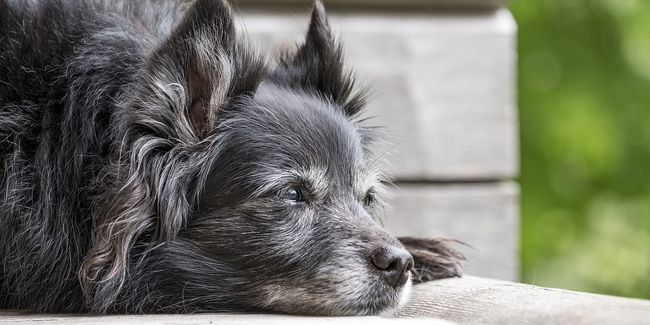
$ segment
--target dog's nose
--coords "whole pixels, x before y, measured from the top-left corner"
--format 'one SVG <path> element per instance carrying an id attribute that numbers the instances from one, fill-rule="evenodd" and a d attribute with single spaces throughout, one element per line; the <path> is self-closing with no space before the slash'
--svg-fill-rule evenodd
<path id="1" fill-rule="evenodd" d="M 370 258 L 372 265 L 380 272 L 382 279 L 395 288 L 404 285 L 407 281 L 409 276 L 409 272 L 413 267 L 414 262 L 410 253 L 403 248 L 395 247 L 383 247 L 373 252 Z"/>

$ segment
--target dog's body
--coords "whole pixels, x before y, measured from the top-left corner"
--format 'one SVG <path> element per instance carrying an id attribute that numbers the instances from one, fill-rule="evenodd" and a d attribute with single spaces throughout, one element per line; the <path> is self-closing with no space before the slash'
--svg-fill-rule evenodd
<path id="1" fill-rule="evenodd" d="M 369 148 L 373 132 L 355 121 L 363 99 L 353 91 L 351 78 L 343 71 L 340 48 L 331 38 L 321 5 L 316 4 L 305 43 L 293 54 L 284 56 L 276 68 L 267 68 L 263 58 L 235 35 L 230 9 L 220 0 L 178 1 L 0 1 L 0 308 L 56 312 L 153 312 L 264 311 L 330 315 L 375 314 L 394 308 L 407 297 L 413 260 L 401 243 L 374 223 L 380 207 L 381 180 Z M 414 256 L 416 281 L 457 275 L 460 256 L 440 241 L 403 240 Z"/>

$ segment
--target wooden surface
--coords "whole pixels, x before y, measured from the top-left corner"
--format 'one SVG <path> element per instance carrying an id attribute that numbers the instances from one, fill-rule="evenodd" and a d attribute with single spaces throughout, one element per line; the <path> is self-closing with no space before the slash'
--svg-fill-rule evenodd
<path id="1" fill-rule="evenodd" d="M 539 324 L 549 325 L 584 324 L 614 324 L 618 325 L 633 324 L 650 324 L 650 301 L 591 294 L 565 290 L 546 288 L 523 284 L 472 277 L 465 277 L 461 279 L 448 279 L 423 284 L 415 287 L 411 302 L 399 313 L 403 316 L 416 317 L 437 317 L 460 324 L 534 325 Z"/>
<path id="2" fill-rule="evenodd" d="M 0 312 L 0 324 L 21 324 L 25 323 L 44 324 L 231 324 L 235 325 L 260 324 L 350 324 L 358 325 L 393 324 L 425 324 L 432 325 L 455 324 L 515 325 L 596 324 L 647 324 L 650 320 L 650 301 L 644 300 L 622 298 L 540 287 L 529 285 L 467 276 L 462 278 L 446 279 L 417 285 L 413 287 L 411 298 L 404 308 L 390 318 L 374 317 L 304 317 L 280 315 L 263 315 L 259 314 L 245 315 L 219 314 L 185 315 L 86 316 L 21 314 L 14 312 Z"/>
<path id="3" fill-rule="evenodd" d="M 512 178 L 518 171 L 517 121 L 514 90 L 515 44 L 516 27 L 512 17 L 505 9 L 494 12 L 475 14 L 409 14 L 329 12 L 330 21 L 343 42 L 349 65 L 353 66 L 360 83 L 372 85 L 371 99 L 366 116 L 376 117 L 368 123 L 385 127 L 384 138 L 386 142 L 379 151 L 388 152 L 385 170 L 397 180 L 433 181 L 438 180 L 495 180 Z M 276 49 L 290 47 L 301 41 L 308 24 L 307 11 L 262 12 L 243 10 L 246 31 L 265 48 Z"/>
<path id="4" fill-rule="evenodd" d="M 470 9 L 474 10 L 481 9 L 492 9 L 505 6 L 507 0 L 402 0 L 398 1 L 394 0 L 323 0 L 324 4 L 328 6 L 338 6 L 371 8 L 404 8 L 443 9 L 447 8 L 456 9 Z M 279 5 L 310 6 L 314 0 L 235 0 L 238 5 L 257 5 L 274 6 Z"/>
<path id="5" fill-rule="evenodd" d="M 399 188 L 392 189 L 390 203 L 392 208 L 388 213 L 384 226 L 397 236 L 443 237 L 456 238 L 465 242 L 472 247 L 456 245 L 467 257 L 465 273 L 505 280 L 516 281 L 519 277 L 518 235 L 519 223 L 518 195 L 519 191 L 517 183 L 506 182 L 502 183 L 433 185 L 429 184 L 400 184 Z"/>

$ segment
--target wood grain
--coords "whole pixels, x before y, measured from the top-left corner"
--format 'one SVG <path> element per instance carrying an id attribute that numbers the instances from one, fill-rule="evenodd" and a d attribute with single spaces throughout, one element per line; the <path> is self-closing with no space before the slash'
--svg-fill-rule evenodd
<path id="1" fill-rule="evenodd" d="M 266 324 L 419 324 L 439 325 L 450 324 L 522 325 L 605 324 L 647 324 L 650 319 L 650 301 L 592 294 L 475 277 L 466 277 L 440 280 L 414 286 L 409 302 L 395 315 L 390 317 L 316 317 L 254 314 L 244 315 L 222 314 L 177 315 L 88 316 L 84 315 L 45 315 L 16 312 L 0 311 L 0 324 L 137 324 L 231 324 L 235 325 Z"/>
<path id="2" fill-rule="evenodd" d="M 411 301 L 399 314 L 403 317 L 433 317 L 440 318 L 461 324 L 531 325 L 536 324 L 554 325 L 575 324 L 648 324 L 650 320 L 650 301 L 592 294 L 566 290 L 546 288 L 537 286 L 475 277 L 464 277 L 430 282 L 415 286 Z"/>

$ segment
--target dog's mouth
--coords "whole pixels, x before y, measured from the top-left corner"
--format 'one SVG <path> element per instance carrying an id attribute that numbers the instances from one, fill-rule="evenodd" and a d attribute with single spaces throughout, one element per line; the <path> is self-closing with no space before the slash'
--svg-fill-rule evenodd
<path id="1" fill-rule="evenodd" d="M 401 277 L 398 283 L 385 287 L 381 287 L 374 290 L 374 294 L 368 292 L 365 297 L 358 300 L 361 303 L 358 305 L 359 309 L 355 312 L 347 313 L 347 315 L 373 315 L 392 316 L 407 303 L 410 297 L 412 289 L 412 276 L 410 270 L 409 270 Z"/>
<path id="2" fill-rule="evenodd" d="M 263 290 L 263 294 L 266 298 L 263 309 L 282 313 L 331 316 L 391 315 L 407 302 L 411 292 L 413 260 L 410 254 L 402 249 L 381 249 L 374 252 L 369 262 L 364 262 L 360 259 L 350 259 L 340 258 L 335 262 L 321 267 L 315 276 L 308 279 L 294 279 L 289 283 L 266 285 Z"/>
<path id="3" fill-rule="evenodd" d="M 412 289 L 412 285 L 413 283 L 411 277 L 411 272 L 409 272 L 408 278 L 402 287 L 397 304 L 393 307 L 386 308 L 378 313 L 376 314 L 383 316 L 392 316 L 396 314 L 396 312 L 406 305 L 410 298 Z"/>
<path id="4" fill-rule="evenodd" d="M 352 316 L 381 315 L 388 316 L 393 314 L 406 304 L 410 296 L 412 285 L 412 280 L 408 276 L 405 282 L 397 287 L 365 286 L 357 284 L 352 291 L 350 285 L 339 287 L 329 292 L 317 292 L 310 288 L 306 288 L 272 285 L 266 287 L 266 295 L 267 299 L 262 310 L 291 314 L 323 316 Z"/>

